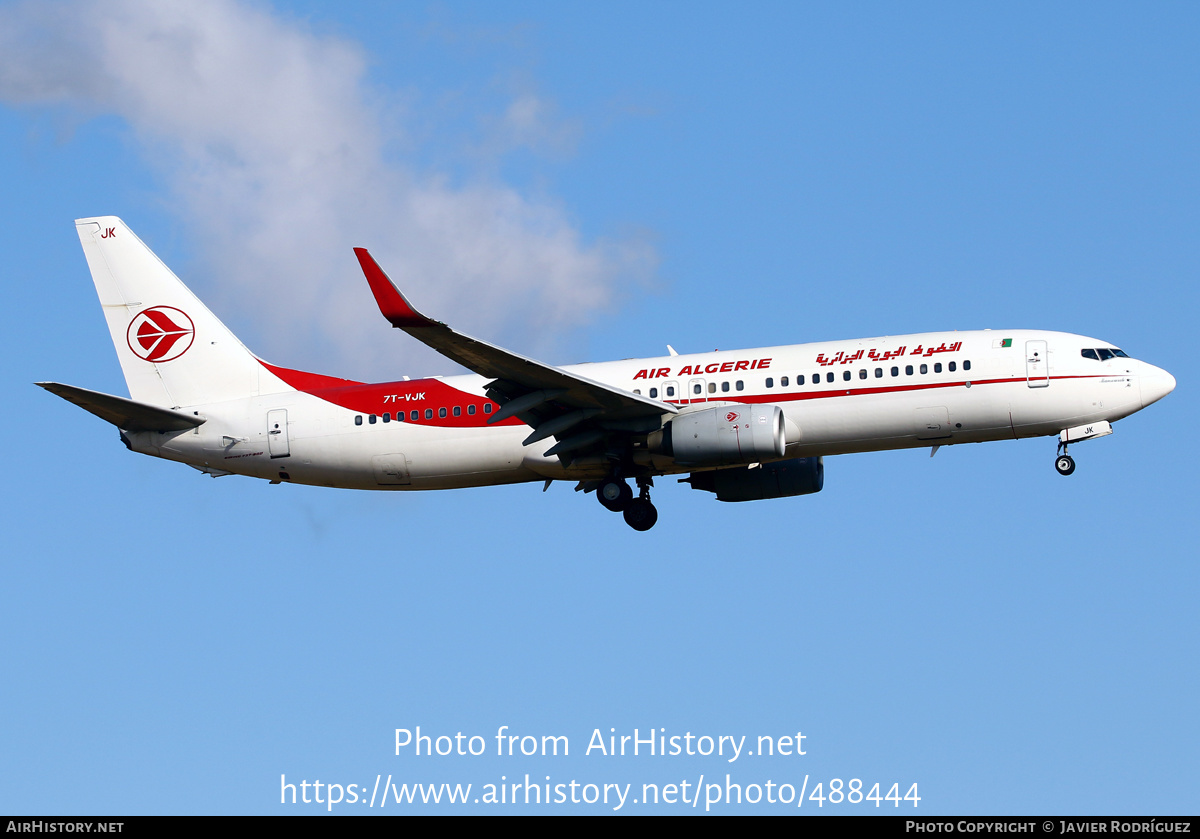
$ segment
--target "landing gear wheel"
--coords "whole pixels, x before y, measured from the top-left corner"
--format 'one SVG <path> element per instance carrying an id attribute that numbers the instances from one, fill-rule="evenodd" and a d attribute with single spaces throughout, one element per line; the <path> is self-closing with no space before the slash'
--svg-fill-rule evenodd
<path id="1" fill-rule="evenodd" d="M 1064 454 L 1057 457 L 1055 464 L 1055 468 L 1061 475 L 1068 476 L 1072 474 L 1075 470 L 1075 462 L 1071 456 Z"/>
<path id="2" fill-rule="evenodd" d="M 626 509 L 633 498 L 633 493 L 630 487 L 624 480 L 612 479 L 606 479 L 596 490 L 597 498 L 603 507 L 613 512 L 620 512 Z"/>
<path id="3" fill-rule="evenodd" d="M 636 531 L 644 532 L 652 528 L 657 521 L 658 515 L 656 508 L 648 499 L 639 498 L 631 501 L 625 508 L 623 514 L 625 522 Z"/>

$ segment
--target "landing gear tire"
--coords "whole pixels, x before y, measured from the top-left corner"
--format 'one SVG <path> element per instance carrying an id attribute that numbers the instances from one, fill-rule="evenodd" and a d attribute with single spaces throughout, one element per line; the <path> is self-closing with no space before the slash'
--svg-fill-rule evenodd
<path id="1" fill-rule="evenodd" d="M 1072 474 L 1075 470 L 1075 462 L 1071 456 L 1064 454 L 1057 457 L 1055 464 L 1055 468 L 1061 475 L 1068 476 Z"/>
<path id="2" fill-rule="evenodd" d="M 614 479 L 607 479 L 596 490 L 597 498 L 603 507 L 613 512 L 620 512 L 626 509 L 633 499 L 633 492 L 626 481 Z"/>
<path id="3" fill-rule="evenodd" d="M 630 527 L 637 531 L 644 532 L 653 527 L 657 521 L 658 515 L 656 508 L 648 499 L 639 498 L 631 501 L 623 511 L 624 520 Z"/>

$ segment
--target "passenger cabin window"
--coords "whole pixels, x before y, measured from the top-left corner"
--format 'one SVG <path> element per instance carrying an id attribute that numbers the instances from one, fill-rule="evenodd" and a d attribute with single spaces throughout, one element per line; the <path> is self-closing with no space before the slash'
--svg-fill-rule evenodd
<path id="1" fill-rule="evenodd" d="M 425 409 L 425 420 L 429 420 L 433 418 L 433 409 Z"/>
<path id="2" fill-rule="evenodd" d="M 693 385 L 693 395 L 702 395 L 702 388 L 701 384 L 697 383 Z"/>
<path id="3" fill-rule="evenodd" d="M 859 370 L 859 378 L 864 380 L 868 378 L 868 374 L 867 369 L 863 368 Z"/>
<path id="4" fill-rule="evenodd" d="M 935 363 L 934 366 L 934 372 L 937 373 L 941 373 L 942 371 L 942 364 L 940 363 Z"/>
<path id="5" fill-rule="evenodd" d="M 893 366 L 890 371 L 892 377 L 899 377 L 899 367 Z"/>
<path id="6" fill-rule="evenodd" d="M 447 409 L 444 407 L 438 409 L 439 418 L 445 418 L 447 415 Z"/>
<path id="7" fill-rule="evenodd" d="M 650 388 L 649 393 L 650 398 L 658 398 L 658 388 Z"/>
<path id="8" fill-rule="evenodd" d="M 390 412 L 386 412 L 382 415 L 382 419 L 384 423 L 391 423 L 391 416 Z"/>
<path id="9" fill-rule="evenodd" d="M 884 373 L 882 368 L 875 368 L 875 378 L 883 378 Z"/>
<path id="10" fill-rule="evenodd" d="M 744 382 L 741 380 L 737 380 L 735 384 L 735 389 L 738 391 L 744 391 Z"/>
<path id="11" fill-rule="evenodd" d="M 831 371 L 827 373 L 826 381 L 829 383 L 833 383 L 835 379 L 834 375 L 835 374 Z"/>
<path id="12" fill-rule="evenodd" d="M 971 370 L 971 361 L 966 359 L 963 363 L 963 368 L 965 372 Z"/>
<path id="13" fill-rule="evenodd" d="M 492 403 L 484 403 L 484 414 L 492 414 Z"/>
<path id="14" fill-rule="evenodd" d="M 710 382 L 708 385 L 708 392 L 711 394 L 716 393 L 717 386 L 715 382 Z"/>
<path id="15" fill-rule="evenodd" d="M 730 381 L 723 381 L 721 384 L 721 388 L 722 392 L 730 392 Z"/>
<path id="16" fill-rule="evenodd" d="M 668 398 L 675 397 L 675 386 L 667 386 L 666 390 L 666 394 Z"/>
<path id="17" fill-rule="evenodd" d="M 375 424 L 377 421 L 377 416 L 373 414 L 369 415 L 369 419 L 368 420 L 369 424 Z"/>
<path id="18" fill-rule="evenodd" d="M 843 381 L 850 381 L 852 377 L 851 370 L 847 370 L 843 372 Z"/>
<path id="19" fill-rule="evenodd" d="M 928 365 L 924 363 L 920 365 L 920 373 L 923 375 L 928 373 Z"/>
<path id="20" fill-rule="evenodd" d="M 782 376 L 780 382 L 781 387 L 787 387 L 789 384 L 789 378 L 786 376 Z"/>
<path id="21" fill-rule="evenodd" d="M 410 419 L 415 422 L 419 420 L 419 410 L 413 410 L 410 414 Z"/>
<path id="22" fill-rule="evenodd" d="M 356 415 L 354 421 L 356 426 L 360 426 L 363 424 L 363 420 L 362 415 Z"/>
<path id="23" fill-rule="evenodd" d="M 453 416 L 458 417 L 461 415 L 461 406 L 453 406 Z"/>
<path id="24" fill-rule="evenodd" d="M 948 363 L 948 368 L 949 372 L 955 372 L 957 367 L 956 362 L 952 361 Z"/>
<path id="25" fill-rule="evenodd" d="M 769 389 L 774 387 L 774 381 L 773 377 L 767 377 L 765 380 L 765 386 Z"/>
<path id="26" fill-rule="evenodd" d="M 914 367 L 911 365 L 906 365 L 905 370 L 905 374 L 910 376 L 914 374 Z"/>
<path id="27" fill-rule="evenodd" d="M 476 406 L 473 404 L 469 405 L 467 410 L 469 415 L 476 415 Z"/>

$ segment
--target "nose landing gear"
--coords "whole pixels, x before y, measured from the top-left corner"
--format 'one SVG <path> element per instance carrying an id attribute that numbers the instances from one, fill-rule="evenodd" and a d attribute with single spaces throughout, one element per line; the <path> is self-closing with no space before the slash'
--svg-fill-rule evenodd
<path id="1" fill-rule="evenodd" d="M 620 478 L 613 476 L 602 481 L 596 490 L 597 497 L 602 506 L 613 512 L 621 512 L 626 523 L 636 531 L 647 531 L 657 522 L 658 514 L 650 499 L 649 490 L 653 483 L 650 477 L 640 477 L 636 479 L 639 490 L 638 498 L 634 498 L 633 493 L 627 482 Z"/>
<path id="2" fill-rule="evenodd" d="M 1060 442 L 1058 448 L 1058 452 L 1056 456 L 1055 467 L 1059 474 L 1066 476 L 1070 475 L 1075 471 L 1076 465 L 1074 460 L 1067 452 L 1067 444 Z"/>
<path id="3" fill-rule="evenodd" d="M 1075 468 L 1075 463 L 1068 453 L 1068 444 L 1105 436 L 1113 433 L 1110 421 L 1095 421 L 1091 423 L 1062 430 L 1059 434 L 1058 449 L 1055 466 L 1058 472 L 1064 476 L 1073 474 Z"/>

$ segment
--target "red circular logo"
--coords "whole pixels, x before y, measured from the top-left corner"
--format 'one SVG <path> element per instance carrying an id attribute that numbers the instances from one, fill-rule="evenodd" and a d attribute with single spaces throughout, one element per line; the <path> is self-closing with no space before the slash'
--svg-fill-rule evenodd
<path id="1" fill-rule="evenodd" d="M 127 330 L 127 343 L 134 354 L 148 362 L 166 362 L 178 358 L 190 348 L 194 339 L 194 324 L 188 315 L 177 308 L 166 306 L 156 306 L 142 311 L 133 318 Z"/>

